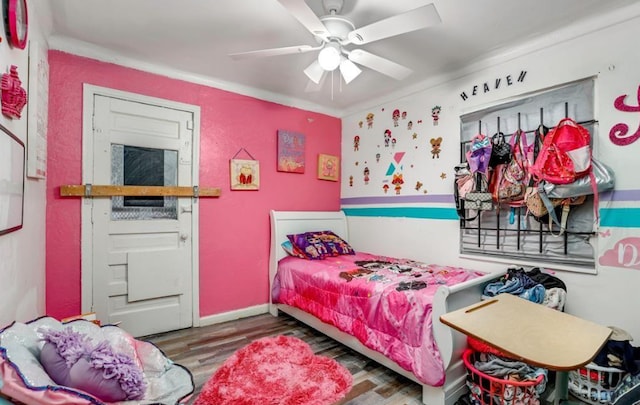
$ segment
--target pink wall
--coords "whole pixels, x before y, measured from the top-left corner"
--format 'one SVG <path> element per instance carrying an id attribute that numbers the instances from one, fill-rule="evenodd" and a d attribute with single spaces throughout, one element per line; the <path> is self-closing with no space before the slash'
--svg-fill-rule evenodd
<path id="1" fill-rule="evenodd" d="M 81 309 L 81 199 L 59 197 L 59 186 L 66 184 L 82 184 L 82 85 L 86 83 L 201 106 L 200 186 L 222 188 L 222 196 L 218 199 L 200 199 L 200 315 L 204 316 L 266 303 L 268 298 L 269 210 L 339 210 L 340 184 L 316 179 L 317 153 L 340 155 L 341 121 L 337 118 L 267 102 L 201 85 L 186 82 L 56 51 L 49 51 L 50 77 L 47 184 L 46 311 L 53 317 L 64 317 L 79 313 Z M 306 134 L 306 170 L 304 174 L 276 172 L 276 132 L 279 128 Z M 229 191 L 229 161 L 243 146 L 260 164 L 261 187 L 259 191 Z"/>

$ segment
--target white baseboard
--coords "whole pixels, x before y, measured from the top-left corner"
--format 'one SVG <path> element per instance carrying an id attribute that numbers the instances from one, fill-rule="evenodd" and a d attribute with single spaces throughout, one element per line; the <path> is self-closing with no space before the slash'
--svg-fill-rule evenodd
<path id="1" fill-rule="evenodd" d="M 264 314 L 269 312 L 269 304 L 263 304 L 255 306 L 223 313 L 202 317 L 200 319 L 200 327 L 217 324 L 257 315 Z"/>

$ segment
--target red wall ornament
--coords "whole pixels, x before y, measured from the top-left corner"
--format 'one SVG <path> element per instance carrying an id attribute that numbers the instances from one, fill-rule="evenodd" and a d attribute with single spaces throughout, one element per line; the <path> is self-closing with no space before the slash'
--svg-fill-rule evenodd
<path id="1" fill-rule="evenodd" d="M 12 65 L 9 73 L 3 73 L 0 83 L 1 95 L 1 109 L 3 114 L 11 118 L 20 118 L 23 107 L 26 105 L 27 99 L 27 94 L 25 90 L 21 85 L 22 84 L 17 71 L 17 66 Z"/>

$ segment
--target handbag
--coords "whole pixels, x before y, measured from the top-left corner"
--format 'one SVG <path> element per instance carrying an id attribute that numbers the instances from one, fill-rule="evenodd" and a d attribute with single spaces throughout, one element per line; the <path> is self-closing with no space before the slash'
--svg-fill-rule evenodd
<path id="1" fill-rule="evenodd" d="M 477 192 L 476 191 L 467 193 L 464 200 L 465 201 L 464 205 L 465 209 L 477 210 L 484 211 L 493 210 L 493 202 L 491 193 L 487 192 Z"/>
<path id="2" fill-rule="evenodd" d="M 493 210 L 493 205 L 492 194 L 488 190 L 487 177 L 480 173 L 475 173 L 476 178 L 475 185 L 476 186 L 474 191 L 467 192 L 464 199 L 464 208 L 467 209 L 482 211 Z"/>
<path id="3" fill-rule="evenodd" d="M 481 134 L 476 134 L 471 141 L 470 148 L 465 155 L 471 171 L 474 172 L 479 172 L 484 174 L 488 174 L 489 165 L 492 149 L 492 143 L 488 136 Z"/>
<path id="4" fill-rule="evenodd" d="M 490 167 L 494 168 L 499 165 L 507 163 L 511 161 L 512 153 L 511 145 L 505 141 L 504 133 L 498 132 L 492 136 L 492 149 L 489 164 Z"/>
<path id="5" fill-rule="evenodd" d="M 503 166 L 503 172 L 499 183 L 496 187 L 496 191 L 495 200 L 501 203 L 508 203 L 513 206 L 521 206 L 525 204 L 524 198 L 526 190 L 526 186 L 529 182 L 530 176 L 527 171 L 532 161 L 532 149 L 533 145 L 528 146 L 526 135 L 519 129 L 512 137 L 510 143 L 512 154 L 510 162 Z"/>
<path id="6" fill-rule="evenodd" d="M 543 180 L 559 184 L 566 184 L 571 183 L 589 173 L 591 164 L 591 153 L 590 142 L 591 136 L 588 130 L 570 118 L 564 118 L 557 125 L 544 139 L 540 152 L 531 168 L 533 175 L 539 180 Z"/>
<path id="7" fill-rule="evenodd" d="M 478 215 L 478 213 L 470 217 L 466 217 L 465 212 L 468 208 L 463 206 L 464 202 L 463 201 L 468 193 L 475 189 L 475 176 L 470 172 L 468 163 L 463 163 L 455 166 L 454 195 L 456 210 L 460 218 L 466 221 L 473 221 Z"/>
<path id="8" fill-rule="evenodd" d="M 524 199 L 527 209 L 527 213 L 531 214 L 537 218 L 540 218 L 547 214 L 548 214 L 548 209 L 542 200 L 539 193 L 537 186 L 529 186 L 526 190 Z M 551 205 L 554 208 L 562 203 L 563 200 L 554 198 L 555 199 L 550 199 Z"/>
<path id="9" fill-rule="evenodd" d="M 594 194 L 594 188 L 592 184 L 592 176 L 588 175 L 580 178 L 569 184 L 555 184 L 547 182 L 542 182 L 544 190 L 549 198 L 566 198 Z M 595 189 L 598 193 L 609 190 L 614 188 L 615 184 L 615 175 L 612 169 L 608 166 L 597 160 L 592 157 L 592 173 L 596 183 Z"/>

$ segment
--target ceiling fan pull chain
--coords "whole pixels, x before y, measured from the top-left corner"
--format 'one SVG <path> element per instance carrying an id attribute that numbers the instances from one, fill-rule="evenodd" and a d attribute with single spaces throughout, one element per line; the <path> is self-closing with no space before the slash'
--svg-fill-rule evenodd
<path id="1" fill-rule="evenodd" d="M 333 102 L 334 96 L 334 71 L 331 71 L 331 99 Z"/>

